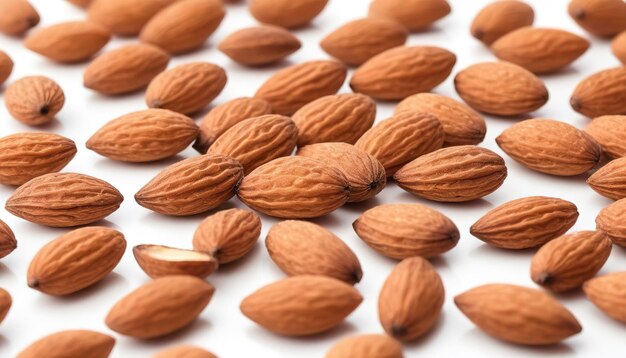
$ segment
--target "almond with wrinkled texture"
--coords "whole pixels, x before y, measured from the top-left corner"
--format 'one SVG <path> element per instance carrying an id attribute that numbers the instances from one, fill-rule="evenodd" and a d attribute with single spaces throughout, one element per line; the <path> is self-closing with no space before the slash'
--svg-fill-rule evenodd
<path id="1" fill-rule="evenodd" d="M 5 52 L 0 50 L 0 86 L 7 80 L 11 73 L 13 69 L 14 64 L 11 58 Z"/>
<path id="2" fill-rule="evenodd" d="M 446 0 L 372 0 L 369 10 L 369 16 L 390 18 L 402 24 L 412 31 L 425 30 L 435 22 L 446 16 L 451 12 L 451 8 Z"/>
<path id="3" fill-rule="evenodd" d="M 626 31 L 623 32 L 615 37 L 611 44 L 611 48 L 613 53 L 620 61 L 621 63 L 626 65 Z M 1 80 L 0 83 L 2 82 Z"/>
<path id="4" fill-rule="evenodd" d="M 626 323 L 626 272 L 616 272 L 597 277 L 585 282 L 583 289 L 588 299 L 598 308 L 613 319 Z"/>
<path id="5" fill-rule="evenodd" d="M 17 242 L 14 234 L 11 229 L 4 221 L 0 220 L 0 258 L 6 257 L 8 255 L 17 247 Z"/>
<path id="6" fill-rule="evenodd" d="M 591 33 L 598 36 L 610 37 L 622 31 L 626 30 L 626 4 L 621 0 L 573 0 L 569 3 L 568 10 L 570 15 L 582 28 Z"/>
<path id="7" fill-rule="evenodd" d="M 626 247 L 626 199 L 621 199 L 602 209 L 595 220 L 597 229 L 605 232 L 612 241 L 614 243 L 623 247 Z"/>
<path id="8" fill-rule="evenodd" d="M 175 347 L 169 348 L 162 351 L 153 356 L 153 358 L 216 358 L 218 357 L 202 348 L 190 345 L 180 345 Z"/>
<path id="9" fill-rule="evenodd" d="M 570 99 L 570 103 L 573 109 L 578 112 L 591 118 L 607 115 L 626 115 L 626 66 L 604 70 L 596 73 L 582 80 L 575 89 Z"/>
<path id="10" fill-rule="evenodd" d="M 532 25 L 534 21 L 534 11 L 532 7 L 524 2 L 515 0 L 505 0 L 503 1 L 495 1 L 482 8 L 473 19 L 470 30 L 472 36 L 481 41 L 486 45 L 490 45 L 504 35 L 519 28 Z"/>
<path id="11" fill-rule="evenodd" d="M 345 338 L 341 340 L 337 343 L 326 353 L 325 358 L 344 358 L 348 357 L 371 358 L 403 358 L 403 348 L 401 344 L 389 336 L 382 334 L 364 334 L 362 335 L 356 335 Z"/>
<path id="12" fill-rule="evenodd" d="M 282 0 L 251 0 L 249 4 L 249 9 L 252 16 L 260 22 L 279 26 L 287 28 L 295 28 L 304 26 L 313 20 L 324 9 L 329 0 L 302 0 L 298 1 Z"/>
<path id="13" fill-rule="evenodd" d="M 63 107 L 65 100 L 64 92 L 56 82 L 49 78 L 42 76 L 28 76 L 20 79 L 10 84 L 7 89 L 4 95 L 5 104 L 10 114 L 16 119 L 23 123 L 30 125 L 41 125 L 50 122 Z"/>
<path id="14" fill-rule="evenodd" d="M 626 157 L 622 157 L 611 161 L 606 165 L 598 170 L 587 179 L 587 184 L 594 190 L 601 195 L 614 200 L 618 200 L 626 197 Z"/>
<path id="15" fill-rule="evenodd" d="M 12 298 L 8 291 L 4 290 L 5 289 L 0 288 L 0 324 L 5 319 L 12 305 Z"/>
<path id="16" fill-rule="evenodd" d="M 96 358 L 108 358 L 115 344 L 115 339 L 111 336 L 94 331 L 84 330 L 65 330 L 44 337 L 34 342 L 16 356 L 19 358 L 33 358 L 48 357 L 52 358 L 69 357 Z"/>
<path id="17" fill-rule="evenodd" d="M 10 36 L 20 36 L 40 23 L 40 16 L 33 6 L 27 0 L 3 0 L 0 4 L 0 32 Z"/>
<path id="18" fill-rule="evenodd" d="M 93 0 L 88 9 L 87 15 L 89 20 L 99 24 L 107 28 L 114 34 L 124 36 L 132 36 L 137 35 L 148 21 L 161 10 L 178 0 L 135 0 L 131 2 L 124 0 Z"/>
<path id="19" fill-rule="evenodd" d="M 254 66 L 268 64 L 280 61 L 300 49 L 301 43 L 298 39 L 288 31 L 279 27 L 265 25 L 245 28 L 232 33 L 223 40 L 219 45 L 219 50 L 227 55 L 233 60 L 241 64 Z"/>
<path id="20" fill-rule="evenodd" d="M 585 129 L 586 132 L 600 144 L 604 152 L 613 158 L 618 158 L 626 156 L 626 115 L 613 115 L 611 116 L 603 116 L 595 118 Z"/>
<path id="21" fill-rule="evenodd" d="M 137 262 L 144 272 L 152 278 L 175 275 L 189 275 L 202 278 L 206 277 L 215 271 L 218 267 L 218 261 L 210 255 L 205 253 L 159 245 L 138 245 L 133 248 L 133 254 Z"/>

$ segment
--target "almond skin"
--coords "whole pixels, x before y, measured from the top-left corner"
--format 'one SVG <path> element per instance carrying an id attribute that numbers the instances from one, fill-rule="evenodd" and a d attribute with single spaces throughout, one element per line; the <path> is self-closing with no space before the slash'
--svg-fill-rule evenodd
<path id="1" fill-rule="evenodd" d="M 45 245 L 33 258 L 28 269 L 27 282 L 30 287 L 50 295 L 61 296 L 71 294 L 93 285 L 102 279 L 114 269 L 122 258 L 126 248 L 126 242 L 123 234 L 115 230 L 104 227 L 84 227 L 70 232 L 61 236 Z"/>
<path id="2" fill-rule="evenodd" d="M 219 50 L 236 62 L 245 65 L 255 66 L 268 64 L 280 61 L 301 48 L 301 42 L 293 35 L 288 31 L 279 27 L 265 25 L 245 28 L 234 32 L 227 36 L 218 46 Z"/>
<path id="3" fill-rule="evenodd" d="M 625 300 L 626 294 L 626 272 L 617 272 L 600 276 L 585 282 L 583 289 L 588 299 L 598 308 L 613 319 L 626 323 L 626 304 Z"/>
<path id="4" fill-rule="evenodd" d="M 186 148 L 193 142 L 197 135 L 198 129 L 192 119 L 181 114 L 163 109 L 149 109 L 144 111 L 133 112 L 112 120 L 97 131 L 86 143 L 86 147 L 102 155 L 111 159 L 128 162 L 149 162 L 172 157 Z"/>
<path id="5" fill-rule="evenodd" d="M 71 140 L 62 136 L 55 134 L 40 132 L 26 132 L 9 135 L 0 139 L 0 183 L 7 185 L 21 185 L 32 179 L 41 175 L 60 171 L 64 167 L 72 160 L 77 151 L 75 143 Z"/>
<path id="6" fill-rule="evenodd" d="M 404 45 L 408 36 L 408 31 L 404 26 L 394 20 L 383 18 L 364 18 L 351 21 L 345 24 L 329 34 L 321 40 L 320 45 L 322 49 L 330 55 L 336 58 L 345 64 L 351 66 L 357 66 L 362 64 L 379 53 L 394 47 Z"/>
<path id="7" fill-rule="evenodd" d="M 440 19 L 446 16 L 451 12 L 451 8 L 446 0 L 372 0 L 369 10 L 369 16 L 389 18 L 397 21 L 412 31 L 424 30 Z"/>
<path id="8" fill-rule="evenodd" d="M 537 196 L 531 196 L 510 201 L 489 211 L 471 226 L 470 233 L 481 240 L 493 246 L 506 249 L 525 249 L 539 246 L 566 233 L 576 222 L 579 215 L 576 205 L 570 202 L 556 198 Z"/>
<path id="9" fill-rule="evenodd" d="M 175 2 L 177 0 L 138 0 L 130 3 L 125 0 L 93 0 L 89 6 L 87 14 L 90 21 L 97 23 L 107 28 L 114 34 L 124 36 L 133 36 L 137 35 L 148 21 L 163 8 Z"/>
<path id="10" fill-rule="evenodd" d="M 0 324 L 6 317 L 6 316 L 12 305 L 12 298 L 8 291 L 4 290 L 5 289 L 0 288 Z"/>
<path id="11" fill-rule="evenodd" d="M 180 345 L 175 347 L 166 349 L 160 352 L 153 356 L 153 358 L 218 358 L 215 355 L 199 347 L 194 346 L 190 345 Z"/>
<path id="12" fill-rule="evenodd" d="M 372 127 L 376 116 L 376 103 L 367 96 L 359 94 L 340 94 L 322 97 L 313 101 L 299 109 L 292 117 L 298 128 L 298 146 L 300 147 L 311 144 L 329 142 L 344 142 L 353 144 L 368 130 Z"/>
<path id="13" fill-rule="evenodd" d="M 187 216 L 202 213 L 217 207 L 231 198 L 235 193 L 235 187 L 243 175 L 243 169 L 238 162 L 227 156 L 211 154 L 207 154 L 197 157 L 189 158 L 169 166 L 159 173 L 135 194 L 135 200 L 141 206 L 162 214 L 176 216 Z"/>
<path id="14" fill-rule="evenodd" d="M 218 268 L 218 261 L 210 255 L 195 251 L 175 248 L 159 245 L 138 245 L 133 248 L 133 254 L 137 262 L 144 272 L 152 278 L 175 275 L 188 275 L 203 278 L 208 276 Z"/>
<path id="15" fill-rule="evenodd" d="M 626 80 L 626 67 L 619 67 L 598 72 L 586 78 L 580 82 L 574 91 L 570 99 L 570 103 L 573 109 L 578 112 L 591 118 L 607 115 L 622 115 L 626 114 Z"/>
<path id="16" fill-rule="evenodd" d="M 193 241 L 194 250 L 207 253 L 216 258 L 220 264 L 226 264 L 237 260 L 243 257 L 253 249 L 257 242 L 261 232 L 261 221 L 257 214 L 253 212 L 239 209 L 228 209 L 209 216 L 201 222 L 194 234 Z"/>
<path id="17" fill-rule="evenodd" d="M 185 114 L 194 113 L 206 107 L 212 100 L 218 96 L 225 86 L 227 81 L 226 73 L 223 68 L 210 63 L 200 62 L 194 62 L 181 65 L 161 73 L 154 78 L 150 83 L 146 91 L 145 101 L 149 108 L 162 108 Z"/>
<path id="18" fill-rule="evenodd" d="M 286 220 L 274 225 L 268 233 L 265 243 L 270 257 L 281 270 L 290 276 L 303 275 L 321 275 L 335 278 L 350 284 L 359 283 L 363 274 L 359 260 L 350 248 L 339 238 L 330 231 L 321 226 L 305 221 Z"/>
<path id="19" fill-rule="evenodd" d="M 328 0 L 305 0 L 301 1 L 279 0 L 251 0 L 249 3 L 249 10 L 253 17 L 262 23 L 271 24 L 290 29 L 304 26 L 314 19 L 327 5 Z"/>
<path id="20" fill-rule="evenodd" d="M 626 31 L 623 32 L 615 37 L 611 44 L 611 47 L 612 51 L 616 58 L 618 58 L 622 64 L 626 64 Z M 1 80 L 0 83 L 2 82 Z"/>
<path id="21" fill-rule="evenodd" d="M 595 220 L 597 229 L 605 232 L 615 245 L 616 244 L 626 248 L 626 199 L 621 199 L 601 210 Z"/>
<path id="22" fill-rule="evenodd" d="M 93 331 L 85 330 L 67 330 L 51 334 L 36 341 L 29 346 L 16 356 L 20 358 L 57 357 L 73 357 L 96 358 L 108 358 L 115 344 L 115 339 L 108 335 Z"/>
<path id="23" fill-rule="evenodd" d="M 539 249 L 532 259 L 531 266 L 531 277 L 534 282 L 554 292 L 563 292 L 582 287 L 583 283 L 594 276 L 602 267 L 611 253 L 612 243 L 603 231 L 581 231 L 575 233 L 562 236 L 547 243 Z"/>
<path id="24" fill-rule="evenodd" d="M 298 156 L 279 158 L 263 165 L 258 168 L 244 178 L 238 188 L 238 197 L 247 205 L 253 209 L 270 216 L 289 219 L 313 218 L 323 216 L 342 206 L 349 198 L 350 186 L 346 178 L 341 171 L 311 158 Z"/>
<path id="25" fill-rule="evenodd" d="M 432 115 L 424 113 L 402 112 L 380 122 L 369 130 L 355 143 L 355 147 L 365 151 L 376 158 L 383 166 L 388 177 L 393 175 L 405 164 L 423 155 L 441 148 L 444 142 L 444 132 L 443 127 L 437 118 Z"/>
<path id="26" fill-rule="evenodd" d="M 6 90 L 4 97 L 5 104 L 10 114 L 16 119 L 23 123 L 35 126 L 44 124 L 50 122 L 63 107 L 65 100 L 64 92 L 56 82 L 46 77 L 40 76 L 24 77 L 12 83 Z"/>
<path id="27" fill-rule="evenodd" d="M 598 170 L 587 179 L 587 184 L 594 190 L 601 195 L 614 200 L 618 200 L 626 197 L 626 159 L 625 157 L 613 160 L 603 167 Z"/>
<path id="28" fill-rule="evenodd" d="M 152 79 L 166 68 L 169 61 L 169 56 L 164 52 L 158 48 L 147 44 L 128 44 L 104 53 L 92 61 L 85 70 L 83 77 L 83 85 L 88 88 L 101 93 L 111 95 L 122 94 L 138 90 L 149 84 Z"/>
<path id="29" fill-rule="evenodd" d="M 177 275 L 158 278 L 139 287 L 118 301 L 109 312 L 106 318 L 106 325 L 115 332 L 128 336 L 141 339 L 149 339 L 163 336 L 179 330 L 190 324 L 204 309 L 208 304 L 215 290 L 212 285 L 197 277 Z"/>
<path id="30" fill-rule="evenodd" d="M 519 28 L 532 25 L 534 21 L 534 12 L 533 8 L 524 2 L 515 0 L 504 0 L 490 3 L 478 12 L 472 22 L 470 30 L 472 36 L 489 46 L 498 39 L 506 34 Z"/>
<path id="31" fill-rule="evenodd" d="M 622 31 L 626 30 L 626 4 L 620 0 L 572 0 L 569 4 L 568 9 L 569 15 L 585 30 L 597 36 L 610 37 Z"/>
<path id="32" fill-rule="evenodd" d="M 0 219 L 0 258 L 6 257 L 8 255 L 17 247 L 17 242 L 15 236 L 13 232 L 7 224 Z"/>
<path id="33" fill-rule="evenodd" d="M 321 61 L 310 61 L 288 67 L 277 72 L 264 82 L 256 92 L 255 97 L 266 100 L 271 106 L 274 113 L 285 115 L 291 115 L 308 103 L 313 101 L 318 98 L 329 95 L 335 94 L 342 86 L 346 78 L 347 70 L 345 66 L 337 62 L 320 60 Z"/>
<path id="34" fill-rule="evenodd" d="M 460 236 L 459 232 L 456 226 L 449 218 L 437 211 L 421 204 L 386 204 L 375 207 L 364 212 L 352 225 L 358 236 L 368 245 L 383 255 L 399 260 L 414 256 L 421 256 L 427 258 L 434 257 L 444 253 L 456 246 Z"/>
<path id="35" fill-rule="evenodd" d="M 10 75 L 13 69 L 14 64 L 11 58 L 4 52 L 0 50 L 0 86 L 5 82 Z"/>
<path id="36" fill-rule="evenodd" d="M 413 194 L 429 200 L 445 202 L 464 202 L 479 199 L 497 190 L 502 184 L 507 176 L 507 169 L 503 160 L 500 156 L 488 149 L 472 146 L 456 146 L 438 150 L 420 157 L 407 164 L 394 174 L 394 178 L 400 187 Z"/>
<path id="37" fill-rule="evenodd" d="M 468 106 L 451 98 L 436 94 L 430 93 L 419 93 L 406 98 L 397 105 L 395 113 L 408 112 L 419 112 L 431 114 L 437 118 L 443 127 L 445 135 L 444 146 L 448 146 L 478 144 L 483 141 L 487 130 L 485 120 L 476 112 Z"/>
<path id="38" fill-rule="evenodd" d="M 341 340 L 336 344 L 326 353 L 325 358 L 344 358 L 348 357 L 371 358 L 403 358 L 403 348 L 400 343 L 386 335 L 382 334 L 365 334 L 363 335 L 357 335 L 348 337 Z"/>
<path id="39" fill-rule="evenodd" d="M 296 155 L 312 158 L 334 167 L 342 172 L 348 181 L 350 186 L 350 195 L 347 202 L 359 202 L 364 201 L 373 197 L 381 191 L 386 186 L 386 175 L 384 167 L 376 158 L 364 151 L 346 143 L 332 142 L 328 143 L 321 143 L 309 145 L 299 149 Z"/>
<path id="40" fill-rule="evenodd" d="M 519 163 L 533 170 L 543 173 L 560 176 L 572 176 L 582 174 L 595 167 L 601 159 L 602 150 L 599 144 L 590 136 L 586 133 L 564 122 L 547 119 L 530 119 L 518 123 L 505 130 L 496 140 L 499 147 Z"/>
<path id="41" fill-rule="evenodd" d="M 303 275 L 292 277 L 275 282 L 261 288 L 244 299 L 241 303 L 240 308 L 243 314 L 253 321 L 265 328 L 275 333 L 287 336 L 307 336 L 327 331 L 338 325 L 362 302 L 363 298 L 359 292 L 350 285 L 333 278 L 322 276 Z"/>
<path id="42" fill-rule="evenodd" d="M 277 115 L 266 115 L 245 120 L 235 125 L 222 134 L 209 148 L 207 154 L 221 154 L 229 156 L 235 159 L 243 166 L 245 176 L 258 167 L 274 159 L 290 155 L 295 147 L 298 136 L 298 130 L 294 122 L 288 117 Z"/>
<path id="43" fill-rule="evenodd" d="M 85 9 L 89 7 L 89 5 L 95 0 L 69 0 L 67 1 L 71 3 L 74 5 Z"/>
<path id="44" fill-rule="evenodd" d="M 401 341 L 412 341 L 422 336 L 436 324 L 443 306 L 445 293 L 442 281 L 435 269 L 426 259 L 419 257 L 411 257 L 405 259 L 396 265 L 385 281 L 380 293 L 378 301 L 378 310 L 380 322 L 387 334 Z"/>
<path id="45" fill-rule="evenodd" d="M 104 47 L 109 42 L 111 35 L 107 29 L 95 23 L 86 21 L 71 21 L 53 25 L 39 30 L 29 35 L 24 42 L 25 47 L 54 61 L 65 63 L 71 63 L 83 61 L 90 58 Z"/>
<path id="46" fill-rule="evenodd" d="M 7 201 L 5 209 L 14 215 L 38 224 L 54 227 L 70 227 L 84 225 L 98 221 L 106 217 L 118 209 L 123 199 L 121 193 L 107 182 L 87 175 L 75 173 L 53 173 L 40 176 L 31 180 L 19 187 Z"/>
<path id="47" fill-rule="evenodd" d="M 10 36 L 20 36 L 40 23 L 40 16 L 33 6 L 28 1 L 22 0 L 3 0 L 0 4 L 0 32 Z"/>
<path id="48" fill-rule="evenodd" d="M 585 132 L 597 141 L 601 146 L 604 152 L 613 158 L 618 158 L 626 156 L 626 115 L 616 115 L 612 116 L 603 116 L 596 118 L 585 128 Z"/>
<path id="49" fill-rule="evenodd" d="M 456 56 L 451 52 L 442 48 L 429 46 L 400 46 L 385 51 L 371 58 L 355 71 L 350 81 L 350 86 L 355 92 L 359 92 L 381 100 L 399 100 L 416 93 L 429 91 L 444 81 L 449 75 L 456 62 Z"/>

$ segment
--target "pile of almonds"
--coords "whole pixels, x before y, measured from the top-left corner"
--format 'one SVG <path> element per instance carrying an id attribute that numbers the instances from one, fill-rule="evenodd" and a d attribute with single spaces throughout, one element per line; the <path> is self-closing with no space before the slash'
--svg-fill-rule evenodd
<path id="1" fill-rule="evenodd" d="M 307 336 L 329 331 L 341 324 L 366 298 L 357 287 L 369 268 L 342 239 L 316 220 L 344 206 L 360 211 L 352 226 L 357 237 L 379 254 L 397 262 L 380 289 L 377 303 L 381 331 L 338 338 L 326 358 L 402 358 L 403 345 L 423 337 L 439 323 L 447 287 L 430 260 L 454 249 L 465 233 L 444 213 L 429 206 L 429 202 L 453 203 L 476 201 L 498 190 L 509 175 L 503 156 L 480 145 L 489 127 L 482 114 L 517 119 L 495 139 L 506 155 L 529 170 L 558 177 L 585 177 L 590 190 L 615 201 L 597 214 L 596 228 L 570 232 L 580 215 L 574 203 L 555 197 L 531 196 L 514 199 L 483 213 L 468 232 L 488 245 L 505 250 L 534 249 L 528 268 L 536 288 L 497 282 L 454 293 L 453 302 L 472 323 L 491 336 L 519 345 L 554 345 L 582 331 L 580 322 L 555 294 L 580 290 L 605 314 L 626 324 L 626 271 L 597 276 L 615 245 L 626 247 L 626 67 L 614 67 L 589 75 L 573 89 L 569 102 L 573 110 L 591 119 L 584 130 L 560 120 L 531 117 L 552 98 L 540 75 L 560 75 L 592 46 L 586 38 L 560 29 L 534 27 L 534 8 L 519 0 L 495 1 L 476 13 L 469 32 L 493 52 L 493 60 L 454 69 L 462 54 L 440 46 L 404 44 L 453 11 L 447 0 L 371 0 L 368 13 L 335 29 L 327 29 L 319 45 L 332 59 L 311 59 L 277 69 L 250 97 L 233 98 L 206 111 L 234 75 L 212 62 L 190 62 L 168 68 L 171 57 L 200 50 L 226 17 L 230 5 L 219 0 L 68 0 L 86 11 L 84 19 L 38 28 L 39 12 L 26 0 L 0 0 L 0 33 L 23 38 L 24 47 L 65 67 L 86 62 L 83 78 L 84 89 L 114 97 L 145 91 L 145 107 L 109 120 L 83 144 L 57 134 L 48 125 L 63 109 L 67 95 L 54 79 L 38 75 L 9 79 L 14 65 L 10 53 L 0 52 L 0 93 L 10 115 L 33 130 L 0 137 L 0 184 L 15 188 L 5 205 L 6 211 L 35 225 L 67 229 L 30 259 L 26 282 L 32 289 L 54 296 L 69 296 L 101 281 L 115 269 L 128 247 L 123 232 L 98 224 L 122 205 L 141 207 L 169 217 L 203 215 L 188 249 L 145 243 L 131 248 L 138 267 L 153 279 L 113 302 L 107 317 L 96 317 L 117 334 L 143 340 L 166 336 L 190 325 L 209 304 L 216 289 L 204 279 L 252 252 L 262 232 L 262 217 L 283 218 L 266 231 L 267 258 L 289 277 L 260 287 L 252 281 L 249 295 L 240 298 L 240 313 L 265 329 L 282 336 Z M 247 6 L 259 25 L 238 30 L 221 39 L 216 48 L 238 64 L 252 68 L 280 63 L 303 46 L 296 32 L 322 16 L 328 0 L 249 0 Z M 626 65 L 626 3 L 621 0 L 572 0 L 564 11 L 589 34 L 611 39 L 613 55 Z M 62 171 L 84 147 L 111 161 L 161 164 L 161 170 L 129 200 L 113 184 L 85 173 Z M 109 333 L 67 329 L 36 340 L 17 357 L 109 357 L 117 340 Z M 410 194 L 414 203 L 377 204 L 375 197 L 393 182 Z M 216 357 L 203 348 L 174 344 L 154 357 Z M 15 250 L 20 235 L 0 220 L 0 259 Z M 462 102 L 430 91 L 452 76 Z M 377 101 L 398 101 L 394 115 L 376 121 Z M 12 302 L 10 293 L 0 287 L 0 323 L 9 313 Z M 137 38 L 115 49 L 106 46 L 113 36 Z M 231 199 L 241 201 L 250 211 L 223 205 Z M 199 154 L 183 159 L 177 155 L 192 146 Z M 338 93 L 346 81 L 354 93 Z"/>

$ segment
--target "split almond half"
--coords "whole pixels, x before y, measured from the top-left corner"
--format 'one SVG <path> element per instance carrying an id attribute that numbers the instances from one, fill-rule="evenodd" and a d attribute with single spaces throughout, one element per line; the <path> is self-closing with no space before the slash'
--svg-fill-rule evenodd
<path id="1" fill-rule="evenodd" d="M 218 262 L 215 258 L 208 254 L 191 250 L 182 249 L 159 245 L 138 245 L 133 248 L 133 253 L 137 262 L 147 275 L 153 278 L 172 275 L 187 275 L 196 276 L 202 278 L 206 277 L 215 271 L 218 266 Z"/>

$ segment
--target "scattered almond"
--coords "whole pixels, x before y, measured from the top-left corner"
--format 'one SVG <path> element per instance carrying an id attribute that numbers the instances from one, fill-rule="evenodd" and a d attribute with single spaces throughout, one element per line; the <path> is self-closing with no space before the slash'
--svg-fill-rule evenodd
<path id="1" fill-rule="evenodd" d="M 626 272 L 616 272 L 597 277 L 585 282 L 583 289 L 588 299 L 607 315 L 616 320 L 626 323 Z"/>
<path id="2" fill-rule="evenodd" d="M 85 9 L 89 7 L 89 5 L 95 0 L 69 0 L 67 1 L 77 6 Z"/>
<path id="3" fill-rule="evenodd" d="M 6 257 L 8 255 L 17 248 L 17 242 L 15 236 L 13 232 L 7 224 L 0 219 L 0 258 Z"/>
<path id="4" fill-rule="evenodd" d="M 115 339 L 108 335 L 93 331 L 85 330 L 67 330 L 51 334 L 36 341 L 16 356 L 19 358 L 61 357 L 67 357 L 69 353 L 72 357 L 98 358 L 108 358 L 115 344 Z"/>
<path id="5" fill-rule="evenodd" d="M 287 28 L 295 28 L 304 26 L 313 20 L 324 9 L 329 0 L 303 0 L 299 1 L 281 0 L 251 0 L 249 3 L 249 10 L 253 17 L 262 23 L 271 24 Z"/>
<path id="6" fill-rule="evenodd" d="M 153 356 L 153 358 L 218 358 L 215 355 L 199 347 L 194 346 L 190 345 L 180 345 L 175 347 L 166 349 L 160 352 Z"/>
<path id="7" fill-rule="evenodd" d="M 41 125 L 50 122 L 63 107 L 65 100 L 64 92 L 58 84 L 51 79 L 41 76 L 30 76 L 19 79 L 8 86 L 4 95 L 4 99 L 7 109 L 12 116 L 21 122 L 30 125 Z"/>
<path id="8" fill-rule="evenodd" d="M 133 253 L 137 262 L 147 275 L 153 278 L 175 275 L 187 275 L 196 276 L 202 278 L 206 277 L 216 270 L 218 266 L 218 261 L 210 255 L 200 252 L 159 245 L 138 245 L 133 248 Z"/>
<path id="9" fill-rule="evenodd" d="M 11 58 L 4 52 L 0 50 L 0 86 L 7 80 L 11 73 L 13 69 L 14 64 Z"/>
<path id="10" fill-rule="evenodd" d="M 107 28 L 114 34 L 124 36 L 132 36 L 137 35 L 148 21 L 163 8 L 177 1 L 178 0 L 135 0 L 131 2 L 124 0 L 92 0 L 88 8 L 88 19 Z"/>
<path id="11" fill-rule="evenodd" d="M 390 18 L 399 22 L 412 31 L 425 30 L 438 20 L 446 16 L 451 12 L 451 8 L 446 0 L 372 0 L 369 10 L 369 16 Z"/>
<path id="12" fill-rule="evenodd" d="M 519 28 L 532 25 L 534 21 L 534 12 L 531 6 L 522 1 L 512 0 L 502 0 L 493 2 L 482 8 L 474 18 L 472 22 L 470 31 L 473 37 L 481 41 L 486 45 L 490 45 L 498 39 L 506 34 Z"/>
<path id="13" fill-rule="evenodd" d="M 626 156 L 626 115 L 610 115 L 595 118 L 585 129 L 586 132 L 600 144 L 604 152 L 613 158 L 618 158 Z"/>
<path id="14" fill-rule="evenodd" d="M 0 3 L 0 32 L 10 36 L 20 36 L 40 23 L 40 16 L 33 6 L 27 0 L 2 0 Z"/>
<path id="15" fill-rule="evenodd" d="M 12 298 L 8 291 L 4 290 L 5 289 L 0 288 L 0 324 L 5 319 L 12 305 Z"/>
<path id="16" fill-rule="evenodd" d="M 597 229 L 605 232 L 615 245 L 616 244 L 626 248 L 626 199 L 620 199 L 601 210 L 595 220 Z"/>
<path id="17" fill-rule="evenodd" d="M 618 200 L 626 197 L 626 157 L 622 157 L 611 161 L 606 165 L 598 170 L 587 179 L 587 183 L 590 187 L 601 195 L 614 200 Z"/>
<path id="18" fill-rule="evenodd" d="M 233 32 L 222 41 L 219 45 L 219 50 L 227 55 L 233 60 L 241 64 L 254 66 L 268 64 L 280 61 L 300 49 L 301 43 L 298 39 L 288 31 L 280 27 L 264 25 L 246 28 Z"/>
<path id="19" fill-rule="evenodd" d="M 336 344 L 326 353 L 325 358 L 344 358 L 348 357 L 371 358 L 403 358 L 403 348 L 400 343 L 386 335 L 382 334 L 365 334 L 361 335 L 356 335 L 344 338 Z"/>
<path id="20" fill-rule="evenodd" d="M 611 44 L 611 48 L 613 53 L 620 61 L 621 63 L 626 65 L 626 31 L 622 32 L 622 33 L 615 37 Z"/>
<path id="21" fill-rule="evenodd" d="M 568 7 L 568 11 L 571 17 L 583 28 L 594 35 L 601 36 L 610 37 L 622 31 L 626 30 L 626 4 L 621 0 L 572 0 Z"/>
<path id="22" fill-rule="evenodd" d="M 578 112 L 591 118 L 607 115 L 621 115 L 626 114 L 626 66 L 601 71 L 590 76 L 581 81 L 576 88 L 571 96 L 570 103 L 573 109 Z"/>

